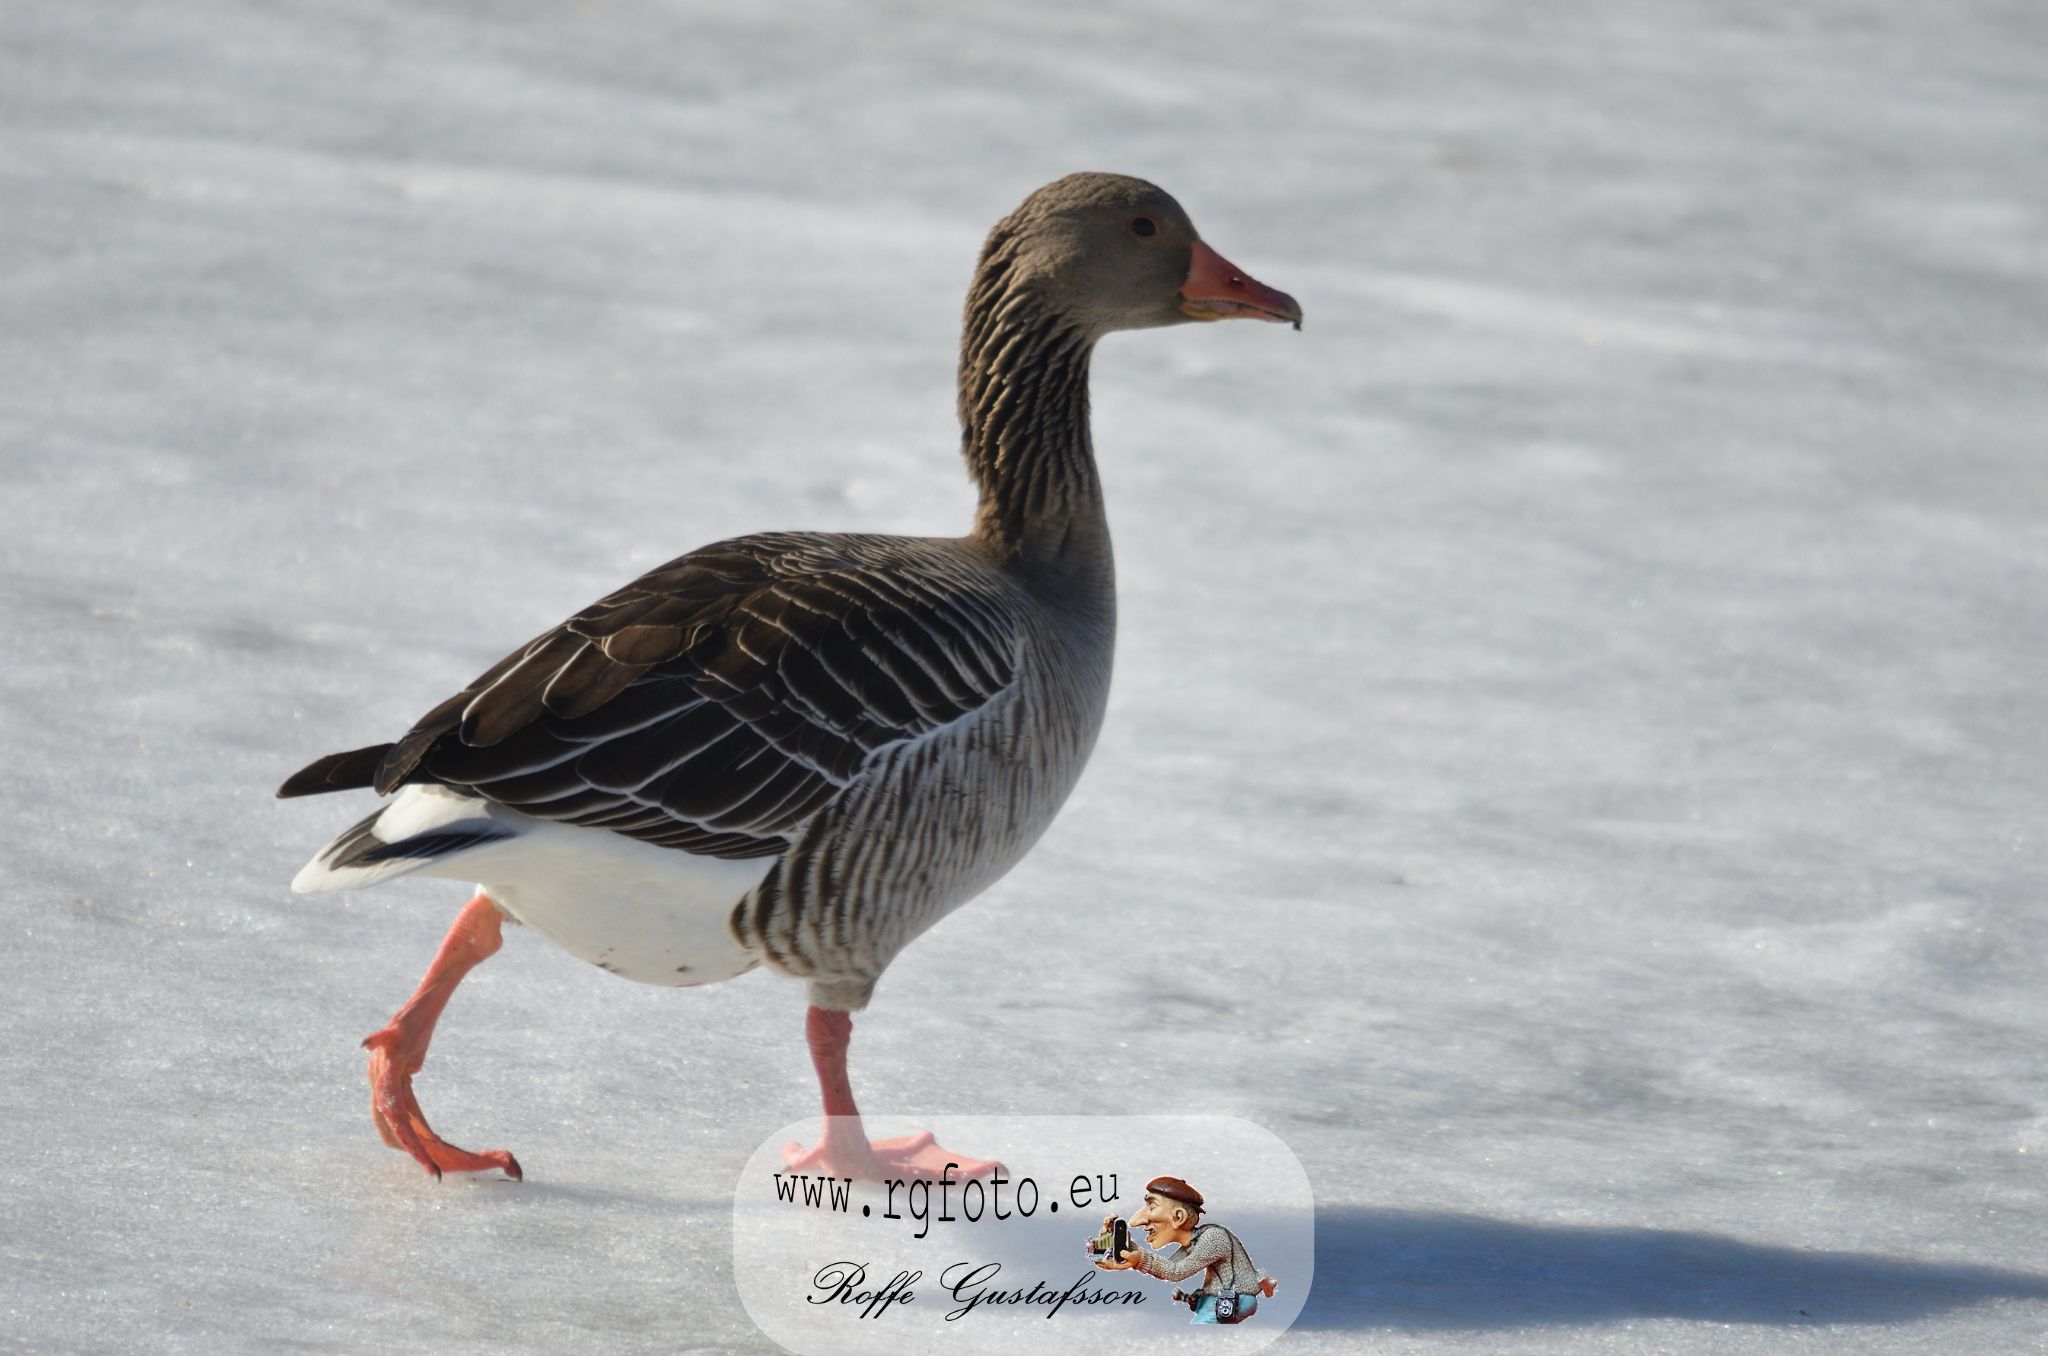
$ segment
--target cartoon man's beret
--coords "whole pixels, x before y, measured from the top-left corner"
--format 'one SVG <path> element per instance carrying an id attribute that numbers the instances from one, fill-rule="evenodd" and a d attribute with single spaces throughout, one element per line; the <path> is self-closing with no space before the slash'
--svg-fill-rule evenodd
<path id="1" fill-rule="evenodd" d="M 1188 1205 L 1198 1211 L 1203 1208 L 1204 1200 L 1201 1194 L 1183 1180 L 1168 1175 L 1153 1179 L 1145 1188 L 1145 1194 L 1154 1195 Z"/>

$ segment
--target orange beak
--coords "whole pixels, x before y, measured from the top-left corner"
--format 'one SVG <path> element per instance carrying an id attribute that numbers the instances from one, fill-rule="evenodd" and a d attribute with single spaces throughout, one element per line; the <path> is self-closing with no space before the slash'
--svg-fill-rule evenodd
<path id="1" fill-rule="evenodd" d="M 1246 317 L 1292 324 L 1299 331 L 1303 312 L 1294 299 L 1249 277 L 1200 240 L 1193 242 L 1190 271 L 1180 290 L 1182 313 L 1200 320 Z"/>

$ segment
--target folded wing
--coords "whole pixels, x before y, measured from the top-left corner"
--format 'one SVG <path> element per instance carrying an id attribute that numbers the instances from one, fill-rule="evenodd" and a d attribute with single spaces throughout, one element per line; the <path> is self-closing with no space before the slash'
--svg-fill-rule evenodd
<path id="1" fill-rule="evenodd" d="M 662 566 L 515 651 L 421 720 L 400 741 L 319 759 L 284 784 L 287 797 L 369 785 L 386 794 L 407 783 L 428 782 L 464 789 L 532 816 L 613 831 L 690 852 L 741 858 L 781 853 L 793 832 L 849 784 L 875 752 L 970 716 L 1011 683 L 1018 660 L 1016 628 L 998 583 L 914 538 L 772 534 L 719 543 Z"/>

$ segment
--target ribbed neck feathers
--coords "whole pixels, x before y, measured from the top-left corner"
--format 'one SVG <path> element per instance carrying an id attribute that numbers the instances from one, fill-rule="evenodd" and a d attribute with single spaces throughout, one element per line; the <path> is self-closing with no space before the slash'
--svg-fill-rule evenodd
<path id="1" fill-rule="evenodd" d="M 1051 306 L 1019 265 L 1018 236 L 1006 221 L 988 240 L 967 299 L 959 375 L 959 410 L 967 468 L 980 493 L 975 535 L 1007 555 L 1030 549 L 1059 553 L 1077 525 L 1101 520 L 1101 493 L 1089 435 L 1088 371 L 1095 337 Z"/>

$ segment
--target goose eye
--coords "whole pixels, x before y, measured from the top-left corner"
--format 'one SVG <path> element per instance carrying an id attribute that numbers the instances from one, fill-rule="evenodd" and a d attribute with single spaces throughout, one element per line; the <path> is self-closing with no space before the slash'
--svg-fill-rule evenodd
<path id="1" fill-rule="evenodd" d="M 1153 237 L 1157 232 L 1158 228 L 1156 223 L 1151 217 L 1142 215 L 1133 219 L 1130 223 L 1130 228 L 1133 233 L 1141 237 Z"/>

